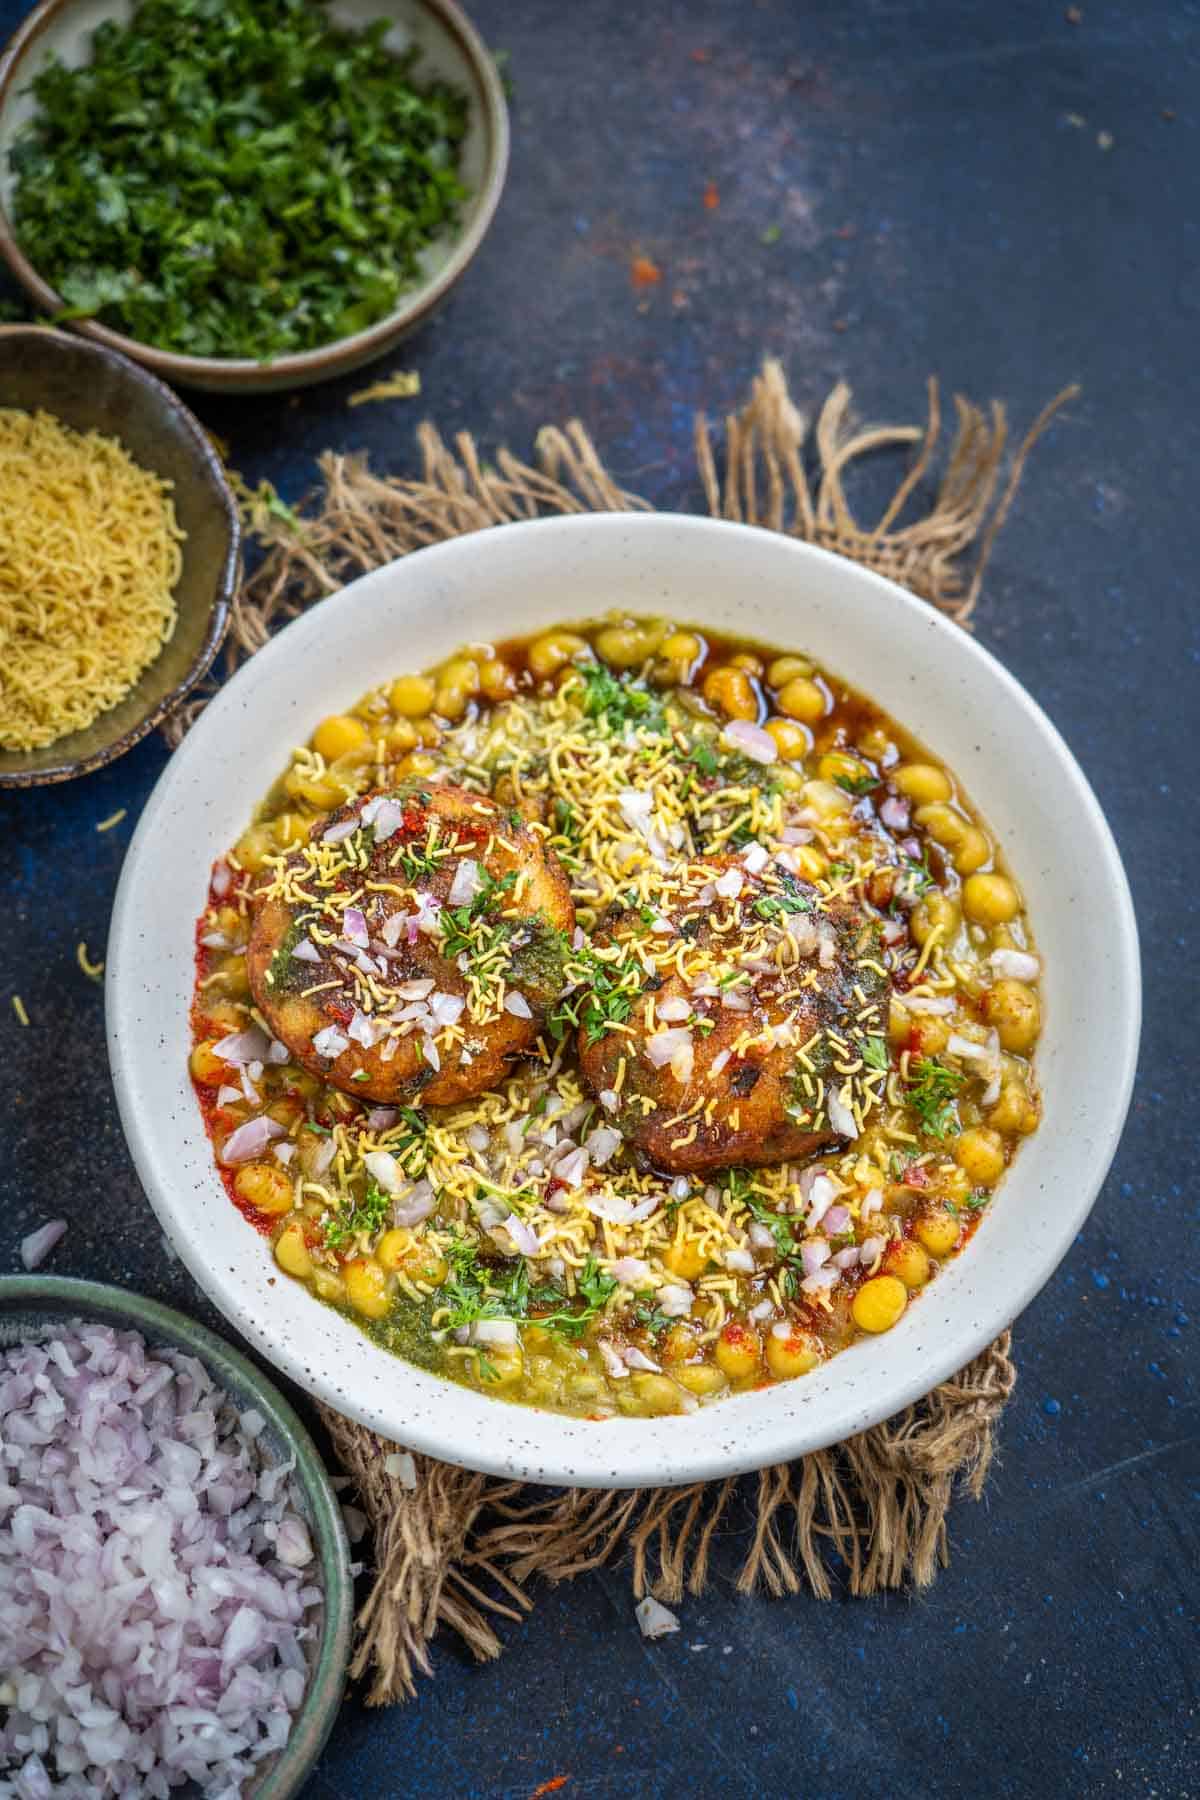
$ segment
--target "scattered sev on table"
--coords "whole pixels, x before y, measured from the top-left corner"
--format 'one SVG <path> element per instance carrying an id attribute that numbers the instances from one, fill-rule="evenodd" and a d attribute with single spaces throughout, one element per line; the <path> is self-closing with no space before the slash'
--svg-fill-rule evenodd
<path id="1" fill-rule="evenodd" d="M 98 715 L 120 702 L 173 633 L 177 618 L 173 592 L 180 573 L 183 534 L 177 522 L 168 483 L 135 463 L 118 441 L 95 432 L 79 433 L 48 413 L 0 407 L 0 748 L 15 751 L 37 750 L 91 724 Z"/>

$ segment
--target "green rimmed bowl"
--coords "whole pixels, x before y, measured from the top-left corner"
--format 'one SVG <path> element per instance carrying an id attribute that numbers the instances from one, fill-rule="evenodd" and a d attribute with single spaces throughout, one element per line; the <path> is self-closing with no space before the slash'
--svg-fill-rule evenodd
<path id="1" fill-rule="evenodd" d="M 286 1398 L 241 1353 L 191 1319 L 152 1300 L 98 1283 L 67 1278 L 33 1275 L 0 1278 L 0 1348 L 50 1336 L 55 1325 L 77 1320 L 137 1330 L 152 1347 L 170 1347 L 197 1358 L 241 1409 L 255 1408 L 267 1422 L 259 1441 L 275 1461 L 295 1458 L 293 1481 L 298 1506 L 314 1543 L 325 1597 L 317 1634 L 309 1643 L 309 1680 L 286 1745 L 273 1759 L 265 1759 L 258 1777 L 246 1790 L 246 1800 L 288 1800 L 300 1792 L 324 1746 L 341 1704 L 351 1640 L 352 1588 L 347 1541 L 339 1506 L 315 1444 Z"/>

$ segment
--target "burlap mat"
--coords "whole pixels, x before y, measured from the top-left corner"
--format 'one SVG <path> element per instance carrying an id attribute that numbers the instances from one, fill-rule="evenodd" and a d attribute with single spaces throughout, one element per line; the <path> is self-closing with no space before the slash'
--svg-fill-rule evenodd
<path id="1" fill-rule="evenodd" d="M 633 1592 L 671 1601 L 704 1591 L 714 1534 L 740 1514 L 749 1538 L 737 1590 L 831 1595 L 834 1576 L 854 1595 L 929 1584 L 948 1556 L 947 1511 L 956 1490 L 979 1498 L 994 1453 L 995 1427 L 1016 1380 L 1007 1331 L 955 1378 L 891 1420 L 827 1450 L 749 1477 L 672 1489 L 617 1491 L 539 1489 L 483 1476 L 416 1455 L 414 1489 L 384 1467 L 395 1446 L 325 1408 L 320 1409 L 342 1467 L 355 1483 L 374 1536 L 373 1585 L 359 1616 L 353 1676 L 370 1675 L 369 1704 L 388 1704 L 414 1692 L 414 1672 L 432 1673 L 427 1646 L 441 1624 L 450 1626 L 481 1661 L 501 1653 L 496 1619 L 518 1620 L 533 1604 L 528 1589 L 533 1577 L 564 1580 L 628 1554 Z M 780 364 L 767 361 L 741 414 L 726 418 L 718 449 L 706 418 L 695 421 L 695 462 L 710 515 L 785 532 L 854 559 L 896 580 L 966 625 L 971 618 L 994 539 L 1010 508 L 1031 446 L 1075 389 L 1064 390 L 1044 409 L 1008 460 L 1008 426 L 1001 404 L 984 411 L 956 397 L 954 428 L 944 458 L 938 386 L 931 380 L 924 426 L 855 426 L 849 390 L 840 382 L 821 407 L 812 430 L 792 402 Z M 328 452 L 320 458 L 321 486 L 293 516 L 264 488 L 246 498 L 247 519 L 264 554 L 234 603 L 227 667 L 259 649 L 278 625 L 355 577 L 414 549 L 487 526 L 550 514 L 648 508 L 614 481 L 578 421 L 539 432 L 534 467 L 502 450 L 485 464 L 470 434 L 459 434 L 451 451 L 429 422 L 418 428 L 423 474 L 411 480 L 373 476 L 363 457 Z M 847 476 L 870 455 L 916 446 L 903 478 L 875 524 L 860 524 L 847 497 Z M 175 744 L 208 696 L 203 693 L 164 728 Z"/>

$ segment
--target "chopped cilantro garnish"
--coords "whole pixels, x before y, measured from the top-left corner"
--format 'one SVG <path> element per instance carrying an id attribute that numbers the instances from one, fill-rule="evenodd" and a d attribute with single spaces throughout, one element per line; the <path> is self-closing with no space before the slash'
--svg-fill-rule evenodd
<path id="1" fill-rule="evenodd" d="M 890 1058 L 886 1042 L 882 1036 L 871 1036 L 862 1040 L 862 1055 L 865 1065 L 872 1070 L 886 1071 L 890 1066 Z"/>
<path id="2" fill-rule="evenodd" d="M 839 775 L 835 777 L 836 784 L 849 794 L 860 797 L 870 793 L 882 785 L 878 776 L 867 774 L 859 777 L 851 777 L 844 775 Z"/>
<path id="3" fill-rule="evenodd" d="M 717 774 L 720 767 L 720 760 L 713 745 L 705 740 L 698 740 L 688 753 L 688 758 L 705 777 L 711 777 Z"/>
<path id="4" fill-rule="evenodd" d="M 582 964 L 586 972 L 581 986 L 563 998 L 549 1015 L 548 1028 L 557 1042 L 570 1028 L 584 1027 L 589 1043 L 599 1042 L 610 1024 L 626 1022 L 641 991 L 643 976 L 640 965 L 628 960 L 615 965 L 603 960 L 588 946 L 571 955 L 571 965 Z"/>
<path id="5" fill-rule="evenodd" d="M 575 1285 L 584 1305 L 577 1310 L 567 1310 L 558 1305 L 566 1298 L 558 1289 L 551 1287 L 535 1291 L 531 1298 L 533 1304 L 548 1304 L 557 1309 L 547 1313 L 531 1313 L 529 1322 L 542 1328 L 557 1331 L 570 1338 L 577 1338 L 601 1311 L 617 1288 L 619 1282 L 600 1268 L 594 1256 L 589 1255 Z"/>
<path id="6" fill-rule="evenodd" d="M 410 844 L 402 847 L 399 852 L 399 862 L 404 873 L 411 882 L 421 877 L 433 873 L 436 867 L 436 858 L 430 854 L 426 847 Z"/>
<path id="7" fill-rule="evenodd" d="M 52 56 L 32 83 L 37 107 L 11 153 L 17 182 L 11 208 L 22 249 L 66 301 L 66 317 L 92 317 L 142 342 L 193 355 L 265 359 L 329 345 L 386 317 L 421 276 L 420 257 L 434 239 L 455 230 L 467 194 L 458 167 L 470 116 L 467 94 L 417 72 L 418 48 L 394 53 L 384 45 L 387 19 L 351 32 L 307 0 L 142 0 L 127 23 L 109 19 L 92 36 L 86 65 L 70 68 Z M 320 120 L 325 154 L 314 154 L 316 120 Z"/>
<path id="8" fill-rule="evenodd" d="M 917 1115 L 925 1132 L 931 1137 L 942 1139 L 958 1130 L 955 1100 L 965 1078 L 963 1074 L 946 1066 L 934 1058 L 922 1058 L 912 1065 L 906 1099 L 908 1104 Z"/>
<path id="9" fill-rule="evenodd" d="M 373 1237 L 382 1230 L 390 1215 L 391 1198 L 372 1181 L 367 1186 L 364 1199 L 360 1203 L 347 1205 L 345 1200 L 338 1211 L 325 1214 L 323 1224 L 326 1245 L 335 1251 L 344 1248 L 360 1233 Z"/>
<path id="10" fill-rule="evenodd" d="M 493 946 L 498 936 L 510 930 L 510 922 L 501 920 L 493 924 L 488 932 L 486 945 L 479 943 L 480 934 L 472 928 L 516 884 L 516 871 L 511 870 L 498 880 L 480 865 L 479 871 L 480 887 L 471 901 L 457 908 L 443 908 L 438 918 L 443 954 L 449 958 Z"/>
<path id="11" fill-rule="evenodd" d="M 656 699 L 647 689 L 625 677 L 617 677 L 601 663 L 589 663 L 580 668 L 585 687 L 582 705 L 585 716 L 606 722 L 610 730 L 617 730 L 629 721 L 636 721 L 656 729 L 661 728 L 662 718 Z"/>

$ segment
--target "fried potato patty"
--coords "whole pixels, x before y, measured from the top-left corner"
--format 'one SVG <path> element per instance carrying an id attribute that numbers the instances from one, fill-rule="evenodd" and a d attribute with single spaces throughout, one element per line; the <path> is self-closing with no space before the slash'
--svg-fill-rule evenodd
<path id="1" fill-rule="evenodd" d="M 869 965 L 878 952 L 876 928 L 848 902 L 797 878 L 782 861 L 756 853 L 749 864 L 731 855 L 701 859 L 667 882 L 657 913 L 641 908 L 610 913 L 594 939 L 608 990 L 638 993 L 632 1006 L 610 1006 L 607 1022 L 583 1001 L 578 1051 L 585 1078 L 628 1142 L 654 1168 L 684 1174 L 797 1159 L 857 1132 L 883 1078 L 886 1007 L 879 1002 L 882 972 Z"/>
<path id="2" fill-rule="evenodd" d="M 383 1103 L 451 1104 L 496 1086 L 511 1060 L 531 1050 L 558 995 L 574 917 L 568 881 L 537 829 L 489 799 L 447 786 L 410 784 L 396 792 L 364 795 L 315 825 L 307 843 L 267 871 L 254 891 L 247 968 L 254 999 L 276 1037 L 300 1064 L 351 1095 Z"/>

